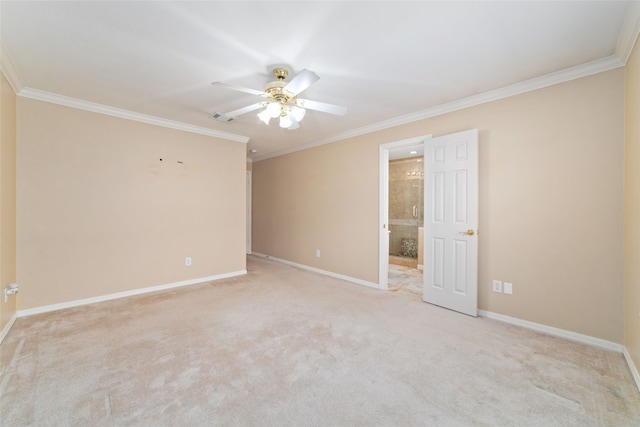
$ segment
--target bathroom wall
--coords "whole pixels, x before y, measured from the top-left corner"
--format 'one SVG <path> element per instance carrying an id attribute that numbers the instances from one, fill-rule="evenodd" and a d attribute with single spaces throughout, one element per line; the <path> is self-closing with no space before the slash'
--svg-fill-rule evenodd
<path id="1" fill-rule="evenodd" d="M 405 159 L 389 160 L 389 228 L 391 232 L 389 238 L 389 254 L 407 256 L 417 258 L 418 227 L 423 226 L 424 214 L 423 210 L 424 188 L 424 170 L 422 157 L 415 157 Z M 416 248 L 412 247 L 415 241 Z"/>

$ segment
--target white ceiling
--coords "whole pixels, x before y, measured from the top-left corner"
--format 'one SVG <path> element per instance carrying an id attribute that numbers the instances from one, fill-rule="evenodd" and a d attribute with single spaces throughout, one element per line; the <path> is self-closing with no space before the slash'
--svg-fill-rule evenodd
<path id="1" fill-rule="evenodd" d="M 529 2 L 397 1 L 175 2 L 126 1 L 114 2 L 35 2 L 1 0 L 0 9 L 3 68 L 21 95 L 107 111 L 234 139 L 248 141 L 247 150 L 256 149 L 252 157 L 259 159 L 425 117 L 452 108 L 457 108 L 623 65 L 638 33 L 638 1 L 547 1 Z M 290 131 L 260 122 L 253 111 L 228 124 L 209 118 L 214 112 L 227 112 L 261 101 L 257 96 L 210 85 L 215 80 L 263 90 L 275 65 L 287 65 L 291 77 L 306 67 L 321 76 L 319 81 L 302 93 L 301 97 L 348 107 L 344 117 L 309 110 L 297 130 Z"/>

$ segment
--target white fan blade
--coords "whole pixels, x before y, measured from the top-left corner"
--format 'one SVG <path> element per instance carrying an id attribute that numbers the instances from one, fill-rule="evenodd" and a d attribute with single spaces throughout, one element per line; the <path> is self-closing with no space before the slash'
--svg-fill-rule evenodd
<path id="1" fill-rule="evenodd" d="M 263 108 L 265 103 L 262 102 L 254 104 L 232 111 L 224 114 L 227 116 L 232 117 L 236 117 L 240 115 L 254 111 L 260 108 Z"/>
<path id="2" fill-rule="evenodd" d="M 287 91 L 295 95 L 299 94 L 306 89 L 312 84 L 319 80 L 319 76 L 313 72 L 304 68 L 300 73 L 295 76 L 284 88 Z"/>
<path id="3" fill-rule="evenodd" d="M 220 82 L 212 82 L 211 84 L 215 86 L 220 86 L 228 88 L 234 90 L 238 91 L 255 95 L 261 96 L 265 95 L 265 93 L 261 91 L 232 84 Z"/>
<path id="4" fill-rule="evenodd" d="M 315 110 L 327 113 L 338 115 L 345 115 L 347 111 L 346 107 L 325 103 L 303 99 L 297 99 L 296 104 L 300 107 L 308 109 Z"/>

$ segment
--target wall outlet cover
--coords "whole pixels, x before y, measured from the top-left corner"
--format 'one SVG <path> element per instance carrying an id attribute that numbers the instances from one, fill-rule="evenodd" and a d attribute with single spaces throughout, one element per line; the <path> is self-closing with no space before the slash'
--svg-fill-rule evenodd
<path id="1" fill-rule="evenodd" d="M 507 294 L 512 294 L 512 283 L 510 282 L 504 282 L 504 293 Z"/>
<path id="2" fill-rule="evenodd" d="M 496 292 L 501 293 L 502 291 L 502 281 L 498 280 L 493 280 L 493 291 Z"/>

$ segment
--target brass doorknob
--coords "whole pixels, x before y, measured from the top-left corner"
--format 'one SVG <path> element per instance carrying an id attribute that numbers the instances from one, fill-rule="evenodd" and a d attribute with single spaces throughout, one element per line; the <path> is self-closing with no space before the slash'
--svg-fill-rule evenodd
<path id="1" fill-rule="evenodd" d="M 465 234 L 471 236 L 472 236 L 476 233 L 475 232 L 473 229 L 469 229 L 465 232 L 461 232 L 461 234 Z"/>

